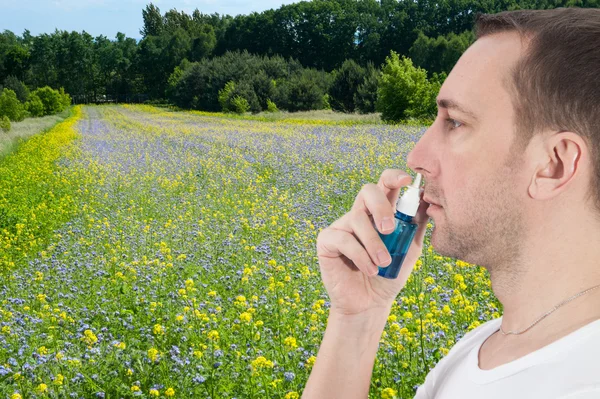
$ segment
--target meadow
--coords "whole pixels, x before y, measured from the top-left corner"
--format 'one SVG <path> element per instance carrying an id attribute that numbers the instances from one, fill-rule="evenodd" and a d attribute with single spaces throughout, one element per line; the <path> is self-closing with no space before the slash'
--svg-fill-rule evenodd
<path id="1" fill-rule="evenodd" d="M 0 161 L 0 398 L 299 398 L 315 360 L 327 320 L 329 301 L 320 278 L 315 245 L 318 232 L 348 211 L 363 184 L 377 181 L 384 168 L 406 169 L 404 159 L 425 128 L 339 121 L 259 120 L 223 117 L 199 112 L 174 112 L 148 106 L 108 106 L 73 107 L 70 116 L 48 131 L 34 136 Z M 369 398 L 412 398 L 428 372 L 466 332 L 502 313 L 485 269 L 436 254 L 426 237 L 424 253 L 392 310 L 380 342 Z"/>

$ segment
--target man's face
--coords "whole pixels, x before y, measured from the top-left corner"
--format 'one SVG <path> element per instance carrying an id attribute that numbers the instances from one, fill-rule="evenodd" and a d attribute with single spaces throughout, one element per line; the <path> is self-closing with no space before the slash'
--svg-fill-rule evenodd
<path id="1" fill-rule="evenodd" d="M 511 147 L 515 134 L 513 106 L 507 83 L 510 78 L 510 69 L 520 57 L 523 51 L 519 36 L 515 33 L 502 33 L 480 38 L 464 53 L 451 72 L 441 88 L 438 97 L 438 117 L 408 155 L 407 162 L 410 168 L 423 174 L 425 181 L 424 198 L 435 205 L 429 207 L 428 214 L 434 221 L 431 243 L 440 254 L 461 259 L 482 266 L 514 258 L 519 249 L 523 222 L 520 204 L 524 200 L 526 192 L 518 190 L 527 180 L 526 173 L 519 166 L 524 156 Z"/>

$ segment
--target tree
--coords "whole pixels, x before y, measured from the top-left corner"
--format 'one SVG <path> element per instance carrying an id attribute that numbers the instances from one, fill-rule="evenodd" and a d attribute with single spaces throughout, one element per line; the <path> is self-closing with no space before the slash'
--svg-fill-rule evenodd
<path id="1" fill-rule="evenodd" d="M 431 73 L 435 72 L 438 73 L 444 72 L 449 73 L 463 53 L 475 40 L 475 34 L 470 30 L 458 35 L 452 32 L 447 35 L 439 35 L 436 39 L 430 38 L 420 32 L 418 37 L 411 47 L 409 53 L 411 58 L 416 65 L 425 69 Z"/>
<path id="2" fill-rule="evenodd" d="M 164 26 L 164 22 L 160 9 L 151 3 L 146 6 L 146 8 L 142 11 L 143 21 L 143 26 L 140 32 L 144 38 L 147 36 L 157 36 L 161 34 Z"/>
<path id="3" fill-rule="evenodd" d="M 404 56 L 400 59 L 399 55 L 392 50 L 390 56 L 386 58 L 379 81 L 377 107 L 378 111 L 382 112 L 381 119 L 387 122 L 398 122 L 408 117 L 419 118 L 428 118 L 434 116 L 437 108 L 435 100 L 439 86 L 428 81 L 427 72 L 423 69 L 415 67 L 410 59 Z"/>
<path id="4" fill-rule="evenodd" d="M 375 112 L 376 108 L 378 84 L 378 80 L 380 75 L 380 71 L 374 67 L 373 63 L 368 63 L 363 81 L 357 88 L 356 92 L 354 95 L 354 103 L 359 112 L 365 114 Z"/>
<path id="5" fill-rule="evenodd" d="M 329 93 L 331 100 L 331 107 L 333 110 L 352 113 L 356 110 L 355 97 L 359 86 L 364 82 L 366 70 L 355 62 L 354 60 L 346 60 L 341 67 L 333 72 L 333 81 Z"/>

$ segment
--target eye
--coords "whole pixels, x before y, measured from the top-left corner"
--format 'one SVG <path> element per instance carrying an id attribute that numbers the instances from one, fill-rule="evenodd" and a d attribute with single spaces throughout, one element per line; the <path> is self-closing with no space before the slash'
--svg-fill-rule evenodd
<path id="1" fill-rule="evenodd" d="M 463 126 L 463 123 L 451 118 L 445 118 L 446 121 L 450 127 L 450 130 L 453 130 Z"/>

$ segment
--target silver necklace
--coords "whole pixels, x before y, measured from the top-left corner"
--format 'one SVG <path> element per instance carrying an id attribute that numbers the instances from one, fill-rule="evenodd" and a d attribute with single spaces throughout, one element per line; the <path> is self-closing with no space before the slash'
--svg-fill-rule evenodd
<path id="1" fill-rule="evenodd" d="M 597 286 L 590 288 L 575 295 L 567 299 L 555 306 L 549 311 L 544 314 L 528 327 L 523 330 L 519 331 L 513 331 L 505 332 L 500 325 L 500 330 L 503 335 L 507 335 L 511 334 L 516 335 L 524 333 L 544 318 L 556 310 L 563 305 L 588 292 L 600 287 L 598 284 Z"/>

